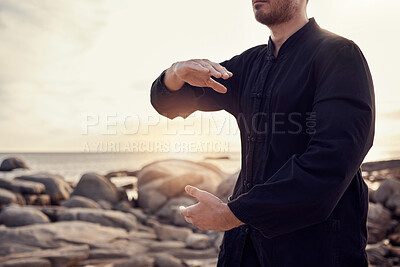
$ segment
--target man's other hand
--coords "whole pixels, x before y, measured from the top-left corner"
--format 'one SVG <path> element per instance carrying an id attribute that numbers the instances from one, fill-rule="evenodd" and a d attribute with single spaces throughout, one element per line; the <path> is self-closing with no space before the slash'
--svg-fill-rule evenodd
<path id="1" fill-rule="evenodd" d="M 174 91 L 181 89 L 185 82 L 193 86 L 200 87 L 209 87 L 217 92 L 222 93 L 227 93 L 227 88 L 221 84 L 215 81 L 212 77 L 219 78 L 227 79 L 231 78 L 233 74 L 220 64 L 211 61 L 207 59 L 192 59 L 192 60 L 177 62 L 175 63 L 167 70 L 163 81 L 165 85 L 169 90 Z"/>
<path id="2" fill-rule="evenodd" d="M 182 216 L 184 216 L 185 220 L 190 223 L 203 230 L 226 231 L 241 225 L 244 224 L 238 219 L 234 215 L 229 208 L 226 203 L 223 203 L 221 199 L 212 194 L 208 192 L 189 185 L 185 186 L 185 191 L 190 195 L 198 199 L 199 202 L 193 205 L 186 207 L 181 206 L 179 209 Z"/>

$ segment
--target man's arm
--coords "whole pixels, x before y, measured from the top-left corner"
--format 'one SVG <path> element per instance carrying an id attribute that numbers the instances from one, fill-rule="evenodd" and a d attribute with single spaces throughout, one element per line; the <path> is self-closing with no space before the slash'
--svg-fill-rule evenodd
<path id="1" fill-rule="evenodd" d="M 257 57 L 264 45 L 259 45 L 246 50 L 242 53 L 220 63 L 215 63 L 208 60 L 192 60 L 174 63 L 171 67 L 163 71 L 157 79 L 153 83 L 151 89 L 151 102 L 154 108 L 161 114 L 171 119 L 179 116 L 186 118 L 195 111 L 210 111 L 225 110 L 235 116 L 239 111 L 239 103 L 240 91 L 245 73 L 251 66 L 249 63 L 251 59 Z M 224 73 L 228 72 L 228 76 Z"/>
<path id="2" fill-rule="evenodd" d="M 315 72 L 317 85 L 313 107 L 316 117 L 316 132 L 311 138 L 306 151 L 302 154 L 294 154 L 267 182 L 255 186 L 248 192 L 227 204 L 229 208 L 239 220 L 260 230 L 266 237 L 270 238 L 318 223 L 327 219 L 339 201 L 355 175 L 368 151 L 373 144 L 375 116 L 374 95 L 373 85 L 367 63 L 359 48 L 353 43 L 349 43 L 333 53 L 322 55 L 316 61 L 316 68 Z"/>
<path id="3" fill-rule="evenodd" d="M 234 110 L 237 106 L 235 102 L 235 95 L 240 83 L 239 79 L 240 73 L 238 62 L 240 61 L 240 56 L 236 56 L 219 64 L 206 60 L 191 60 L 174 63 L 171 67 L 163 71 L 159 77 L 153 83 L 151 89 L 151 102 L 154 108 L 161 114 L 171 119 L 179 116 L 186 118 L 195 111 L 199 110 L 204 111 L 215 111 L 224 109 L 233 114 Z"/>

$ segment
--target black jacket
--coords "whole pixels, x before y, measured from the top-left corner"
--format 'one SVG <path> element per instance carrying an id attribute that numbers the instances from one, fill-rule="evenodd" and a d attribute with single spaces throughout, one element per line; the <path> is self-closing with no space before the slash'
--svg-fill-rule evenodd
<path id="1" fill-rule="evenodd" d="M 220 94 L 209 88 L 196 87 L 186 84 L 180 91 L 170 92 L 162 82 L 164 71 L 154 82 L 151 89 L 151 103 L 157 111 L 171 119 L 180 116 L 185 118 L 196 110 L 209 111 L 224 109 L 236 117 L 241 133 L 242 168 L 228 205 L 231 210 L 245 225 L 225 232 L 219 255 L 218 266 L 238 266 L 250 261 L 242 258 L 246 237 L 250 238 L 261 266 L 293 267 L 298 266 L 367 266 L 367 257 L 365 251 L 367 236 L 366 222 L 368 207 L 368 189 L 362 177 L 360 165 L 373 143 L 375 116 L 374 94 L 373 83 L 367 63 L 360 49 L 354 42 L 320 28 L 312 17 L 307 24 L 289 38 L 282 46 L 277 57 L 273 55 L 274 45 L 270 37 L 267 45 L 259 45 L 221 63 L 234 74 L 229 80 L 215 79 L 229 88 L 227 94 Z"/>

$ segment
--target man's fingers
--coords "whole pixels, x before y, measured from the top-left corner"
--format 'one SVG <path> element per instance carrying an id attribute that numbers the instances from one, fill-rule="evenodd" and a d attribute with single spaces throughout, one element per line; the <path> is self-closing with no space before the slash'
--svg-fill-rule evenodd
<path id="1" fill-rule="evenodd" d="M 190 195 L 196 198 L 200 201 L 201 200 L 204 193 L 204 192 L 196 187 L 190 185 L 186 185 L 188 186 L 185 186 L 185 191 Z"/>
<path id="2" fill-rule="evenodd" d="M 220 93 L 224 93 L 223 94 L 227 92 L 227 88 L 221 84 L 217 82 L 211 78 L 209 78 L 209 80 L 207 82 L 207 86 L 212 88 L 215 91 Z"/>
<path id="3" fill-rule="evenodd" d="M 193 224 L 193 222 L 191 218 L 189 217 L 184 217 L 185 221 L 191 224 Z"/>
<path id="4" fill-rule="evenodd" d="M 220 76 L 224 79 L 227 79 L 231 77 L 232 77 L 233 74 L 226 69 L 226 68 L 221 65 L 217 63 L 211 62 L 210 60 L 209 64 L 211 64 L 218 72 L 222 74 L 222 76 Z"/>
<path id="5" fill-rule="evenodd" d="M 202 66 L 210 70 L 210 74 L 216 78 L 221 78 L 223 75 L 223 73 L 222 73 L 215 68 L 214 67 L 213 65 L 208 63 L 204 61 L 200 63 Z"/>
<path id="6" fill-rule="evenodd" d="M 188 208 L 184 207 L 185 206 L 181 206 L 179 207 L 180 213 L 181 215 L 185 217 L 189 217 L 189 215 Z"/>
<path id="7" fill-rule="evenodd" d="M 204 66 L 201 64 L 197 62 L 191 62 L 193 63 L 192 67 L 197 70 L 204 73 L 210 74 L 211 71 L 210 70 L 208 67 Z"/>

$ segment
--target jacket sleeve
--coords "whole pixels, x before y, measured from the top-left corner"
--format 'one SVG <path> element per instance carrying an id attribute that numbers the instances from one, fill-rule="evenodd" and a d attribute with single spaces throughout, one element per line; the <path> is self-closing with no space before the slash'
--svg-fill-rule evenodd
<path id="1" fill-rule="evenodd" d="M 318 223 L 326 220 L 332 212 L 358 170 L 363 160 L 373 143 L 375 118 L 374 90 L 371 75 L 366 61 L 362 53 L 356 44 L 349 42 L 349 44 L 336 48 L 335 52 L 323 53 L 314 60 L 316 88 L 313 105 L 313 110 L 316 116 L 316 128 L 304 153 L 294 155 L 272 176 L 265 183 L 254 186 L 251 190 L 228 203 L 229 208 L 239 220 L 256 228 L 265 236 L 270 238 Z"/>
<path id="2" fill-rule="evenodd" d="M 181 89 L 177 91 L 171 91 L 165 86 L 163 79 L 166 71 L 165 69 L 152 84 L 150 93 L 151 103 L 158 113 L 172 119 L 179 116 L 185 118 L 197 110 L 204 111 L 212 111 L 225 110 L 235 116 L 238 112 L 239 106 L 239 91 L 241 87 L 242 77 L 244 71 L 243 67 L 251 54 L 260 46 L 248 49 L 242 53 L 220 63 L 223 66 L 233 73 L 232 77 L 226 80 L 222 79 L 212 78 L 224 85 L 228 89 L 227 93 L 223 94 L 216 92 L 212 89 L 207 87 L 196 87 L 189 84 L 185 83 Z"/>

